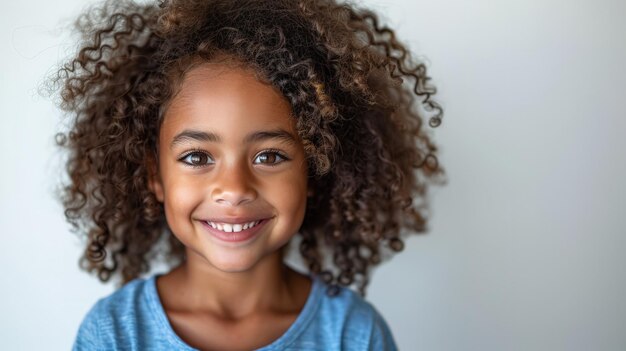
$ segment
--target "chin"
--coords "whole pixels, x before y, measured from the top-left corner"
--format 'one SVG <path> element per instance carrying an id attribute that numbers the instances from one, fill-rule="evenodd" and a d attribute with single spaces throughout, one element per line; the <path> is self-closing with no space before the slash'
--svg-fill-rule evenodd
<path id="1" fill-rule="evenodd" d="M 251 257 L 242 257 L 241 255 L 231 256 L 230 255 L 227 257 L 215 257 L 207 258 L 207 260 L 212 266 L 220 271 L 227 273 L 240 273 L 248 271 L 255 267 L 259 260 Z"/>

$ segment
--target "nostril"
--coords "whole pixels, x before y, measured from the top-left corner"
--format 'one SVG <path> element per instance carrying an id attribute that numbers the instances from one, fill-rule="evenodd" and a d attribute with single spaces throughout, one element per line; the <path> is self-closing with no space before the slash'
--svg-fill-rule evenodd
<path id="1" fill-rule="evenodd" d="M 245 192 L 221 192 L 213 196 L 214 201 L 219 204 L 234 206 L 241 205 L 253 201 L 256 197 L 254 192 L 250 191 Z"/>

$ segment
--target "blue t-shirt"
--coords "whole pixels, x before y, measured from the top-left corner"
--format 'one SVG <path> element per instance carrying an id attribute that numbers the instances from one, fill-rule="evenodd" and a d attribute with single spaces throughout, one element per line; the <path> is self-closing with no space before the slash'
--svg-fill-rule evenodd
<path id="1" fill-rule="evenodd" d="M 397 350 L 391 333 L 385 321 L 373 306 L 349 289 L 341 288 L 338 295 L 331 297 L 326 294 L 326 285 L 318 278 L 313 278 L 312 289 L 302 310 L 295 321 L 281 337 L 258 350 L 296 350 L 301 351 L 312 350 Z M 101 299 L 94 305 L 80 325 L 73 349 L 94 351 L 99 350 L 196 350 L 187 344 L 175 333 L 170 325 L 156 289 L 156 276 L 146 279 L 135 279 L 109 296 Z"/>

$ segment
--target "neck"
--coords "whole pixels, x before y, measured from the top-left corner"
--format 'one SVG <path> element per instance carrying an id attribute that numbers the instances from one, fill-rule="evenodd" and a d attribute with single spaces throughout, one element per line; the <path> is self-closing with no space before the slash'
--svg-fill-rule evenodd
<path id="1" fill-rule="evenodd" d="M 284 264 L 282 250 L 264 259 L 248 271 L 242 272 L 223 272 L 210 265 L 198 255 L 188 251 L 187 260 L 172 272 L 177 276 L 177 284 L 180 289 L 181 294 L 187 305 L 195 311 L 205 311 L 229 319 L 240 319 L 253 314 L 279 310 L 284 310 L 285 305 L 290 306 L 298 303 L 292 288 L 293 274 L 297 274 Z"/>

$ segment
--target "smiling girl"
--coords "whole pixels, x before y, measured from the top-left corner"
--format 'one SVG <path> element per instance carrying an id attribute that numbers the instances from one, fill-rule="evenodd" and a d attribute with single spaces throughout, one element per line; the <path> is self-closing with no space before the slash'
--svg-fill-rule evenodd
<path id="1" fill-rule="evenodd" d="M 58 140 L 69 149 L 69 180 L 64 195 L 65 217 L 88 239 L 81 266 L 104 281 L 117 276 L 122 288 L 98 301 L 82 322 L 73 349 L 192 350 L 393 350 L 397 348 L 387 324 L 373 306 L 347 287 L 354 285 L 363 296 L 371 268 L 404 246 L 399 234 L 426 231 L 425 196 L 428 184 L 441 179 L 443 172 L 437 163 L 436 149 L 423 127 L 424 112 L 433 112 L 429 125 L 438 126 L 443 112 L 430 98 L 435 89 L 428 85 L 424 64 L 414 62 L 390 29 L 378 26 L 375 13 L 326 0 L 210 1 L 166 1 L 159 5 L 109 1 L 77 22 L 85 38 L 78 55 L 61 69 L 57 81 L 62 83 L 62 106 L 74 116 L 70 131 Z M 298 272 L 284 263 L 285 252 L 296 235 L 306 272 Z M 166 252 L 171 271 L 141 279 L 162 252 Z M 414 108 L 414 96 L 421 96 L 422 112 Z M 411 87 L 401 82 L 402 77 L 415 81 Z"/>

